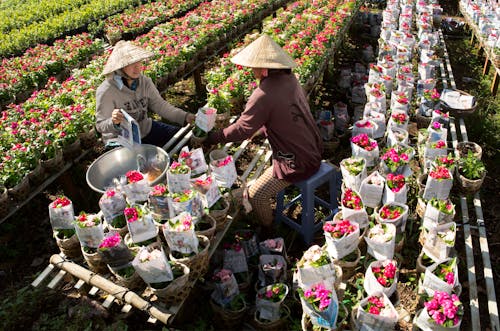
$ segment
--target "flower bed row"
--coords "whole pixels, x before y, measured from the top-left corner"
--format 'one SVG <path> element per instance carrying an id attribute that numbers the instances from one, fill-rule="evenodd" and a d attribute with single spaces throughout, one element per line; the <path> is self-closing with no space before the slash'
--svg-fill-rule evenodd
<path id="1" fill-rule="evenodd" d="M 316 73 L 324 60 L 328 49 L 336 35 L 337 31 L 346 23 L 347 12 L 353 10 L 356 5 L 354 1 L 342 4 L 317 1 L 310 7 L 307 2 L 296 2 L 290 5 L 274 19 L 264 25 L 263 32 L 271 35 L 285 49 L 294 57 L 299 65 L 295 72 L 299 74 L 299 80 L 303 83 L 310 79 L 312 73 Z M 207 85 L 210 93 L 207 100 L 208 106 L 216 108 L 220 114 L 236 107 L 241 101 L 248 97 L 257 85 L 248 69 L 232 65 L 227 58 L 231 55 L 227 54 L 221 60 L 219 68 L 211 70 L 207 76 Z M 249 36 L 246 41 L 233 48 L 234 52 L 252 41 L 252 36 Z M 305 49 L 304 54 L 299 51 Z"/>
<path id="2" fill-rule="evenodd" d="M 68 71 L 76 67 L 81 66 L 92 55 L 103 51 L 103 42 L 99 39 L 94 39 L 87 33 L 83 33 L 78 35 L 66 37 L 65 39 L 56 40 L 52 46 L 40 44 L 33 48 L 27 50 L 22 56 L 2 59 L 2 65 L 0 69 L 0 105 L 5 105 L 16 100 L 22 99 L 21 94 L 31 93 L 33 89 L 44 86 L 50 76 L 55 76 L 64 71 Z"/>
<path id="3" fill-rule="evenodd" d="M 108 56 L 95 57 L 86 68 L 74 70 L 71 77 L 62 83 L 50 78 L 45 89 L 37 91 L 23 104 L 9 105 L 0 118 L 1 124 L 4 129 L 0 138 L 0 149 L 2 153 L 2 162 L 0 166 L 0 177 L 5 186 L 12 187 L 19 183 L 32 170 L 37 166 L 39 160 L 45 160 L 54 157 L 57 151 L 76 140 L 79 133 L 88 131 L 93 127 L 95 107 L 95 90 L 104 79 L 100 74 Z M 148 34 L 138 38 L 136 42 L 142 46 L 153 51 L 156 55 L 146 70 L 146 74 L 156 80 L 162 78 L 171 70 L 176 70 L 176 65 L 183 64 L 188 56 L 194 56 L 198 50 L 206 49 L 208 43 L 215 40 L 228 31 L 234 30 L 234 26 L 242 25 L 249 20 L 251 16 L 269 7 L 269 1 L 259 0 L 242 5 L 239 1 L 225 2 L 212 1 L 201 5 L 184 17 L 159 26 Z"/>
<path id="4" fill-rule="evenodd" d="M 109 42 L 113 44 L 120 40 L 124 34 L 133 35 L 137 35 L 146 31 L 157 25 L 165 22 L 168 20 L 192 9 L 201 3 L 201 0 L 184 1 L 180 0 L 169 0 L 165 1 L 158 1 L 145 4 L 135 8 L 131 8 L 127 9 L 122 13 L 109 17 L 103 21 L 104 29 L 104 33 Z"/>
<path id="5" fill-rule="evenodd" d="M 34 46 L 39 43 L 45 43 L 60 37 L 70 32 L 86 27 L 86 25 L 98 19 L 101 19 L 123 10 L 131 5 L 138 5 L 142 2 L 139 0 L 113 0 L 99 1 L 95 0 L 78 8 L 77 10 L 73 9 L 52 17 L 42 22 L 35 23 L 10 32 L 5 34 L 0 34 L 0 56 L 5 57 L 19 54 L 28 48 Z"/>

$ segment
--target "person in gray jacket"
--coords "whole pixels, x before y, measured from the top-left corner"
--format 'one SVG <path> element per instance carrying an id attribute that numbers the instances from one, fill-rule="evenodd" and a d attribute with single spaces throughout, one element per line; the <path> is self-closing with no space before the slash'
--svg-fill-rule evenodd
<path id="1" fill-rule="evenodd" d="M 175 107 L 162 98 L 158 90 L 151 79 L 143 75 L 143 61 L 153 56 L 153 53 L 126 41 L 120 41 L 115 46 L 105 66 L 102 74 L 106 76 L 105 80 L 98 88 L 96 92 L 96 130 L 101 133 L 104 143 L 108 146 L 116 145 L 114 140 L 120 132 L 120 124 L 124 118 L 123 110 L 136 120 L 139 125 L 141 136 L 141 143 L 154 145 L 162 147 L 173 137 L 180 127 L 153 120 L 148 116 L 148 111 L 153 111 L 168 121 L 181 125 L 185 123 L 193 123 L 195 115 Z"/>

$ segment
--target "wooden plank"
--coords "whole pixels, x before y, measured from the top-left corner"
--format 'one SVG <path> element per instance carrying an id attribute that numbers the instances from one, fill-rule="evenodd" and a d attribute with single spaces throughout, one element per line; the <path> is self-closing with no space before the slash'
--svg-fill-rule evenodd
<path id="1" fill-rule="evenodd" d="M 54 289 L 59 283 L 65 275 L 66 273 L 66 271 L 62 270 L 60 270 L 47 286 L 49 288 Z"/>
<path id="2" fill-rule="evenodd" d="M 47 276 L 54 270 L 54 265 L 50 264 L 42 271 L 42 273 L 30 284 L 34 287 L 38 287 L 42 281 L 44 281 Z"/>
<path id="3" fill-rule="evenodd" d="M 191 125 L 189 124 L 180 129 L 163 147 L 164 151 L 168 151 L 172 145 L 187 133 L 191 129 Z"/>
<path id="4" fill-rule="evenodd" d="M 487 75 L 489 71 L 490 67 L 490 62 L 489 57 L 490 56 L 486 55 L 485 60 L 484 67 L 483 65 L 483 70 L 482 74 L 485 75 Z"/>
<path id="5" fill-rule="evenodd" d="M 132 305 L 128 304 L 126 304 L 122 307 L 121 312 L 126 313 L 127 313 L 132 309 Z"/>
<path id="6" fill-rule="evenodd" d="M 495 288 L 491 263 L 486 231 L 484 223 L 483 215 L 479 193 L 476 193 L 473 201 L 477 217 L 477 222 L 479 233 L 479 241 L 480 245 L 484 271 L 484 276 L 486 284 L 488 303 L 488 308 L 492 330 L 500 331 L 500 327 L 498 309 L 495 291 Z"/>
<path id="7" fill-rule="evenodd" d="M 241 181 L 245 181 L 248 176 L 257 164 L 259 160 L 262 156 L 267 147 L 267 139 L 261 146 L 254 157 L 253 158 L 245 171 L 241 177 Z"/>
<path id="8" fill-rule="evenodd" d="M 450 82 L 450 84 L 452 89 L 456 89 L 456 84 L 454 78 L 450 61 L 446 46 L 444 39 L 444 37 L 441 29 L 439 29 L 439 35 L 442 43 L 446 65 L 448 75 Z"/>
<path id="9" fill-rule="evenodd" d="M 88 294 L 91 296 L 95 296 L 99 290 L 99 288 L 95 286 L 93 286 L 90 290 Z"/>
<path id="10" fill-rule="evenodd" d="M 114 302 L 115 298 L 113 295 L 109 294 L 106 298 L 102 305 L 105 308 L 109 308 L 113 302 Z"/>
<path id="11" fill-rule="evenodd" d="M 80 278 L 74 286 L 75 289 L 78 290 L 82 289 L 82 286 L 86 283 L 81 279 Z"/>

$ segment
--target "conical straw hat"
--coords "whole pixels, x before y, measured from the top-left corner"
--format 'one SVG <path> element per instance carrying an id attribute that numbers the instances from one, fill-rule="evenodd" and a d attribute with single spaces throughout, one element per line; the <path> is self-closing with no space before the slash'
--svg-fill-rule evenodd
<path id="1" fill-rule="evenodd" d="M 263 34 L 263 35 L 251 43 L 230 60 L 235 64 L 253 68 L 282 69 L 288 69 L 296 67 L 296 64 L 289 54 L 280 47 L 270 36 Z"/>
<path id="2" fill-rule="evenodd" d="M 123 68 L 129 65 L 152 57 L 154 53 L 134 45 L 127 41 L 119 41 L 115 46 L 103 70 L 102 74 L 106 75 L 115 71 Z"/>

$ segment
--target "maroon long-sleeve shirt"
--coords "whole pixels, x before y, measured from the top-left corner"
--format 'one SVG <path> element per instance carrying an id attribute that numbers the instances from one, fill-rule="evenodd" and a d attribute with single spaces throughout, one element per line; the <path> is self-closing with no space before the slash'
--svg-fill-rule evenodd
<path id="1" fill-rule="evenodd" d="M 294 74 L 280 71 L 278 72 L 270 72 L 268 77 L 262 79 L 259 86 L 249 98 L 244 111 L 236 122 L 223 130 L 212 132 L 209 136 L 209 143 L 221 143 L 241 141 L 249 138 L 258 130 L 262 128 L 269 141 L 273 154 L 273 176 L 292 182 L 296 182 L 306 179 L 315 173 L 320 167 L 322 148 L 322 140 L 314 119 L 312 115 L 304 92 Z"/>

